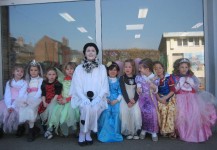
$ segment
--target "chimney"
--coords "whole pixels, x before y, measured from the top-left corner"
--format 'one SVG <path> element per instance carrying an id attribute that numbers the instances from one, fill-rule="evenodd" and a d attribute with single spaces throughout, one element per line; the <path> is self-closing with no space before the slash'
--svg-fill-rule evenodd
<path id="1" fill-rule="evenodd" d="M 17 38 L 17 42 L 20 46 L 24 46 L 24 41 L 23 37 L 19 37 Z"/>
<path id="2" fill-rule="evenodd" d="M 62 39 L 62 43 L 64 46 L 68 46 L 68 42 L 69 43 L 67 38 L 63 37 Z"/>

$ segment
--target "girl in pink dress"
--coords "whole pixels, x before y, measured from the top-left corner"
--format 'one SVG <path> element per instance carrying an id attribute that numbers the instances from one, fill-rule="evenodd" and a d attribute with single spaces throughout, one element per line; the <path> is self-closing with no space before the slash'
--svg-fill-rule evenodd
<path id="1" fill-rule="evenodd" d="M 190 67 L 190 62 L 187 58 L 183 58 L 175 61 L 174 65 L 174 69 L 173 73 L 175 81 L 176 97 L 177 108 L 176 121 L 176 129 L 181 140 L 189 142 L 203 142 L 207 140 L 212 135 L 211 126 L 215 124 L 216 120 L 216 111 L 212 102 L 214 102 L 214 98 L 210 93 L 203 91 L 199 91 L 199 82 L 197 78 L 191 70 Z"/>
<path id="2" fill-rule="evenodd" d="M 3 130 L 6 133 L 10 133 L 17 130 L 19 121 L 18 118 L 18 114 L 19 110 L 17 106 L 15 101 L 21 98 L 23 98 L 26 92 L 27 88 L 27 82 L 23 79 L 24 77 L 24 70 L 23 66 L 19 65 L 15 65 L 13 69 L 12 68 L 12 73 L 11 78 L 6 84 L 4 98 L 5 99 L 0 101 L 0 138 L 3 134 Z"/>

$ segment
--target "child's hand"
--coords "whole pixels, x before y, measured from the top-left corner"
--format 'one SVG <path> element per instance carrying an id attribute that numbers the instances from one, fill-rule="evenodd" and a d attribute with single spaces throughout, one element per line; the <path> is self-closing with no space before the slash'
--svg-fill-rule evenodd
<path id="1" fill-rule="evenodd" d="M 150 88 L 155 91 L 156 89 L 156 85 L 151 82 L 150 83 Z"/>
<path id="2" fill-rule="evenodd" d="M 130 101 L 128 104 L 129 109 L 130 108 L 133 107 L 134 103 L 133 105 Z"/>
<path id="3" fill-rule="evenodd" d="M 8 108 L 8 112 L 10 113 L 14 111 L 14 109 L 12 108 Z"/>
<path id="4" fill-rule="evenodd" d="M 43 106 L 46 108 L 48 105 L 49 104 L 43 101 Z"/>
<path id="5" fill-rule="evenodd" d="M 137 102 L 133 99 L 130 99 L 130 101 L 133 105 L 134 104 Z"/>
<path id="6" fill-rule="evenodd" d="M 140 87 L 137 88 L 137 93 L 140 94 L 142 93 L 142 88 Z"/>
<path id="7" fill-rule="evenodd" d="M 62 106 L 63 105 L 68 102 L 66 100 L 64 97 L 61 102 Z"/>
<path id="8" fill-rule="evenodd" d="M 114 100 L 113 101 L 112 100 L 110 104 L 112 105 L 116 105 L 114 104 L 118 103 L 118 100 Z"/>
<path id="9" fill-rule="evenodd" d="M 165 98 L 160 98 L 159 102 L 163 104 L 166 104 L 167 103 Z"/>
<path id="10" fill-rule="evenodd" d="M 59 98 L 58 100 L 57 98 L 57 102 L 60 104 L 62 104 L 63 98 Z"/>

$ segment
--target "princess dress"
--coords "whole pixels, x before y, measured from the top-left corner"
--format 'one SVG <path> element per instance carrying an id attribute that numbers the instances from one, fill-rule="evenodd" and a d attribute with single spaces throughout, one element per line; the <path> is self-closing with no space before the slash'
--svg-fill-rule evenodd
<path id="1" fill-rule="evenodd" d="M 121 134 L 121 125 L 119 113 L 120 111 L 120 101 L 122 96 L 121 95 L 121 91 L 119 81 L 117 78 L 109 78 L 109 82 L 110 96 L 106 98 L 110 101 L 117 100 L 119 100 L 119 102 L 114 105 L 108 105 L 108 109 L 105 110 L 101 115 L 98 121 L 98 140 L 102 142 L 118 142 L 123 141 L 123 138 Z"/>
<path id="2" fill-rule="evenodd" d="M 216 111 L 214 107 L 214 106 L 209 99 L 207 99 L 210 94 L 208 95 L 204 94 L 203 97 L 201 94 L 197 92 L 199 83 L 196 77 L 194 76 L 186 76 L 184 77 L 176 76 L 175 81 L 176 79 L 176 99 L 177 105 L 176 124 L 176 128 L 178 132 L 180 139 L 184 141 L 191 142 L 203 142 L 207 140 L 212 134 L 211 127 L 216 121 L 217 116 L 216 115 Z"/>
<path id="3" fill-rule="evenodd" d="M 132 136 L 136 135 L 137 137 L 137 131 L 140 130 L 142 125 L 141 112 L 140 110 L 138 101 L 130 108 L 129 108 L 125 98 L 122 99 L 120 103 L 120 109 L 121 127 L 121 132 L 122 134 L 127 136 L 128 135 Z M 136 89 L 136 84 L 129 84 L 125 83 L 125 79 L 129 78 L 125 75 L 123 75 L 122 77 L 121 75 L 120 81 L 122 93 L 123 95 L 124 91 L 126 91 L 128 98 L 131 99 L 135 97 Z M 134 83 L 135 76 L 133 77 L 133 81 Z"/>
<path id="4" fill-rule="evenodd" d="M 166 104 L 164 104 L 160 102 L 158 102 L 158 107 L 160 120 L 161 120 L 159 125 L 160 127 L 160 132 L 162 135 L 169 134 L 174 137 L 175 135 L 175 122 L 176 106 L 176 102 L 174 94 L 173 96 L 172 96 L 166 100 Z M 163 79 L 157 79 L 159 80 L 158 91 L 159 96 L 162 97 L 168 95 L 170 92 L 171 91 L 175 92 L 174 82 L 172 76 L 171 76 L 168 74 L 167 73 Z"/>
<path id="5" fill-rule="evenodd" d="M 4 132 L 9 133 L 13 132 L 13 131 L 17 130 L 18 125 L 19 123 L 19 119 L 18 115 L 19 109 L 16 105 L 16 101 L 23 98 L 26 92 L 27 86 L 27 85 L 26 81 L 22 80 L 17 81 L 13 80 L 12 79 L 11 85 L 10 87 L 9 82 L 7 82 L 6 87 L 4 98 L 4 100 L 0 101 L 0 124 L 3 124 L 3 128 Z M 8 112 L 8 108 L 12 108 L 15 110 L 11 112 Z"/>
<path id="6" fill-rule="evenodd" d="M 150 82 L 152 82 L 157 85 L 157 81 L 151 81 L 154 76 L 154 74 L 149 75 L 148 77 L 139 75 L 136 77 L 136 81 L 137 85 L 140 84 L 142 91 L 142 92 L 139 96 L 139 106 L 141 111 L 142 117 L 142 130 L 144 130 L 150 133 L 158 133 L 159 128 L 158 125 L 158 119 L 157 100 L 155 94 L 157 94 L 150 90 Z"/>
<path id="7" fill-rule="evenodd" d="M 35 122 L 35 121 L 37 117 L 38 111 L 38 107 L 41 101 L 41 87 L 40 89 L 43 80 L 42 78 L 38 76 L 39 77 L 33 78 L 32 77 L 29 83 L 27 91 L 28 93 L 25 98 L 18 101 L 17 105 L 18 105 L 20 110 L 19 111 L 19 122 L 22 123 L 27 122 L 25 121 Z"/>

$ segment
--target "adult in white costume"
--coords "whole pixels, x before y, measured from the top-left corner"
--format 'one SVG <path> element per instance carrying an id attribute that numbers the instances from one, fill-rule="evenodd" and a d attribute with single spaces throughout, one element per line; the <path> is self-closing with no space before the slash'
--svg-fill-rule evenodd
<path id="1" fill-rule="evenodd" d="M 81 146 L 94 144 L 90 134 L 92 129 L 93 132 L 97 132 L 98 124 L 97 126 L 97 121 L 99 117 L 103 110 L 107 109 L 107 102 L 106 97 L 109 93 L 109 89 L 106 69 L 105 66 L 99 63 L 97 57 L 98 51 L 98 47 L 93 43 L 88 43 L 84 45 L 83 52 L 85 57 L 82 63 L 75 70 L 73 77 L 70 92 L 71 90 L 72 97 L 71 104 L 73 108 L 79 107 L 80 111 L 80 130 L 78 144 Z"/>

